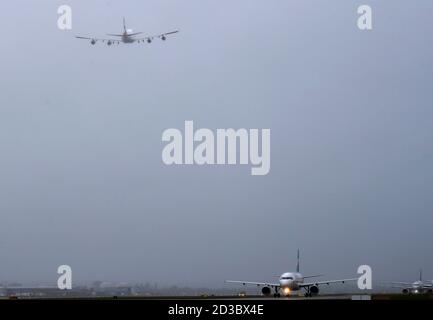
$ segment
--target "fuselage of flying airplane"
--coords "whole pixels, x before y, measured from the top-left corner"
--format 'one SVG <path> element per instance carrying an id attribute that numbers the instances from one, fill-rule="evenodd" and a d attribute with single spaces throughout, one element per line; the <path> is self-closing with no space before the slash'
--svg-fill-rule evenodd
<path id="1" fill-rule="evenodd" d="M 135 40 L 132 35 L 131 37 L 126 31 L 125 31 L 122 36 L 121 39 L 123 43 L 131 43 L 135 42 Z"/>

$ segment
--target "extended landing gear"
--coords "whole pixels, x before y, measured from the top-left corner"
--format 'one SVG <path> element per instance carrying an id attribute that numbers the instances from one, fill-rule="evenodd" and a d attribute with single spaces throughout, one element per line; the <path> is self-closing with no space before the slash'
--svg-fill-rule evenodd
<path id="1" fill-rule="evenodd" d="M 317 296 L 319 293 L 319 287 L 317 285 L 313 285 L 311 286 L 305 287 L 306 293 L 303 295 L 306 297 L 310 297 Z"/>
<path id="2" fill-rule="evenodd" d="M 306 291 L 304 295 L 306 297 L 312 297 L 312 293 L 311 292 L 310 287 L 306 287 L 305 289 Z"/>
<path id="3" fill-rule="evenodd" d="M 273 296 L 275 297 L 273 298 L 278 298 L 282 296 L 280 295 L 278 287 L 275 287 L 275 292 Z"/>

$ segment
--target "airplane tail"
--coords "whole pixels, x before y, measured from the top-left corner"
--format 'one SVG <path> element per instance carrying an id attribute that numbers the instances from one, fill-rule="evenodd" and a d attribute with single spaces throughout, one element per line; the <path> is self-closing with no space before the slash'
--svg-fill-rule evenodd
<path id="1" fill-rule="evenodd" d="M 123 25 L 124 31 L 125 33 L 127 29 L 126 28 L 126 21 L 124 16 L 123 18 Z"/>
<path id="2" fill-rule="evenodd" d="M 297 253 L 297 261 L 296 272 L 299 273 L 300 271 L 300 251 L 298 248 Z M 318 274 L 314 275 L 311 275 L 303 276 L 303 278 L 310 278 L 321 277 L 325 275 L 323 274 Z"/>
<path id="3" fill-rule="evenodd" d="M 422 269 L 420 269 L 419 278 L 420 281 L 422 281 Z"/>

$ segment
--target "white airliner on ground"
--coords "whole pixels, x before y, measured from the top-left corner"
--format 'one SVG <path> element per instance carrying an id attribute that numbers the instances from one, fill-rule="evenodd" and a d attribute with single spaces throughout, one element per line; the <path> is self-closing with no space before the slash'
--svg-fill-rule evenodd
<path id="1" fill-rule="evenodd" d="M 297 255 L 297 263 L 296 272 L 287 272 L 282 274 L 279 278 L 279 283 L 259 282 L 244 281 L 232 280 L 226 280 L 226 282 L 231 283 L 239 283 L 245 285 L 254 285 L 262 287 L 262 291 L 263 295 L 269 295 L 272 293 L 272 289 L 274 289 L 274 297 L 280 297 L 281 293 L 285 296 L 289 296 L 292 291 L 297 291 L 301 289 L 305 289 L 305 296 L 310 297 L 319 293 L 319 285 L 329 284 L 334 283 L 344 283 L 350 281 L 357 281 L 358 278 L 343 279 L 335 280 L 322 281 L 308 282 L 304 282 L 304 279 L 311 278 L 319 277 L 324 275 L 314 275 L 304 276 L 300 273 L 299 262 L 299 249 Z"/>
<path id="2" fill-rule="evenodd" d="M 109 46 L 113 44 L 118 44 L 123 43 L 128 44 L 136 42 L 138 43 L 143 42 L 152 43 L 153 39 L 158 38 L 165 41 L 167 36 L 179 32 L 178 30 L 173 31 L 164 33 L 158 35 L 142 37 L 143 38 L 137 38 L 136 36 L 141 34 L 144 32 L 139 32 L 133 33 L 132 29 L 127 29 L 126 26 L 125 18 L 123 18 L 123 34 L 108 34 L 106 35 L 119 38 L 114 39 L 110 39 L 98 38 L 88 37 L 76 36 L 76 38 L 81 39 L 90 40 L 90 43 L 93 45 L 100 41 L 104 43 L 106 42 Z"/>
<path id="3" fill-rule="evenodd" d="M 432 293 L 433 289 L 433 282 L 431 281 L 430 280 L 430 284 L 426 283 L 423 282 L 422 277 L 422 270 L 420 270 L 419 278 L 420 279 L 416 281 L 411 283 L 412 282 L 391 282 L 394 288 L 398 288 L 402 289 L 402 293 L 406 294 L 411 293 L 415 294 L 422 293 Z"/>

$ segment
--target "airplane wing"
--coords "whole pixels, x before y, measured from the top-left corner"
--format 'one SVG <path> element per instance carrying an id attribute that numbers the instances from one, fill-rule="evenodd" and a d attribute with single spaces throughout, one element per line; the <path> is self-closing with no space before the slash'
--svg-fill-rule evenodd
<path id="1" fill-rule="evenodd" d="M 315 275 L 311 275 L 303 276 L 304 279 L 309 278 L 321 277 L 325 275 L 323 274 L 319 274 Z"/>
<path id="2" fill-rule="evenodd" d="M 141 34 L 143 34 L 143 32 L 137 32 L 135 33 L 128 33 L 127 36 L 135 36 Z M 109 36 L 122 37 L 125 35 L 123 34 L 105 34 Z"/>
<path id="3" fill-rule="evenodd" d="M 389 287 L 394 288 L 405 289 L 409 289 L 412 287 L 409 285 L 403 285 L 397 284 L 393 284 Z"/>
<path id="4" fill-rule="evenodd" d="M 390 284 L 409 286 L 411 287 L 413 284 L 414 283 L 406 282 L 390 282 Z"/>
<path id="5" fill-rule="evenodd" d="M 351 278 L 347 279 L 331 280 L 325 281 L 321 281 L 306 283 L 301 283 L 300 282 L 299 287 L 305 287 L 316 286 L 325 284 L 328 285 L 332 283 L 343 283 L 347 282 L 356 281 L 359 279 L 357 278 Z"/>
<path id="6" fill-rule="evenodd" d="M 135 41 L 139 43 L 142 42 L 152 42 L 153 39 L 158 38 L 165 40 L 168 35 L 174 34 L 180 32 L 177 30 L 169 32 L 168 32 L 156 35 L 144 37 L 142 38 L 131 38 Z M 90 40 L 91 44 L 95 44 L 99 41 L 106 43 L 109 45 L 114 44 L 120 44 L 122 41 L 118 39 L 96 38 L 90 37 L 76 36 L 76 38 L 81 39 Z M 137 35 L 142 33 L 140 32 L 138 33 L 130 34 L 127 36 L 132 36 Z M 114 36 L 118 37 L 123 35 L 113 34 L 108 35 L 110 36 Z"/>
<path id="7" fill-rule="evenodd" d="M 143 32 L 138 32 L 134 33 L 128 34 L 128 36 L 135 36 L 141 34 L 143 34 Z"/>
<path id="8" fill-rule="evenodd" d="M 106 42 L 112 44 L 119 44 L 121 41 L 117 39 L 112 39 L 96 38 L 84 37 L 80 36 L 76 36 L 77 39 L 82 39 L 89 40 L 94 44 L 99 41 L 103 42 L 104 43 Z"/>
<path id="9" fill-rule="evenodd" d="M 412 282 L 385 282 L 385 284 L 400 285 L 411 287 L 415 284 Z M 427 283 L 423 283 L 423 286 L 426 287 L 433 287 L 433 283 L 431 284 Z"/>
<path id="10" fill-rule="evenodd" d="M 246 285 L 254 285 L 264 287 L 280 287 L 280 284 L 271 283 L 259 282 L 244 281 L 232 280 L 227 280 L 224 282 L 229 283 L 236 283 Z"/>
<path id="11" fill-rule="evenodd" d="M 392 283 L 391 286 L 392 288 L 407 289 L 409 290 L 414 289 L 412 285 L 413 284 L 399 283 Z M 432 285 L 424 284 L 423 287 L 423 289 L 432 289 L 433 287 Z"/>
<path id="12" fill-rule="evenodd" d="M 142 38 L 135 38 L 135 39 L 137 42 L 144 41 L 142 42 L 146 41 L 150 42 L 155 38 L 159 38 L 163 40 L 167 39 L 166 38 L 166 36 L 177 33 L 180 31 L 178 30 L 174 30 L 176 31 L 172 31 L 156 35 L 144 37 Z"/>

